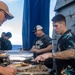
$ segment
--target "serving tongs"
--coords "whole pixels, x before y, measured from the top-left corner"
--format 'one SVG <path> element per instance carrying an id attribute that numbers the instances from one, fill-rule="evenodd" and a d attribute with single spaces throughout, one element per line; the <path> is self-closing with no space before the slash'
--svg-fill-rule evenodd
<path id="1" fill-rule="evenodd" d="M 24 60 L 24 63 L 28 63 L 34 65 L 40 64 L 38 63 L 33 60 L 29 58 L 29 59 Z"/>
<path id="2" fill-rule="evenodd" d="M 28 63 L 34 65 L 39 65 L 37 64 L 41 65 L 44 64 L 44 61 L 40 61 L 39 59 L 39 63 L 36 62 L 30 58 L 29 58 L 25 60 L 24 59 L 24 63 Z"/>

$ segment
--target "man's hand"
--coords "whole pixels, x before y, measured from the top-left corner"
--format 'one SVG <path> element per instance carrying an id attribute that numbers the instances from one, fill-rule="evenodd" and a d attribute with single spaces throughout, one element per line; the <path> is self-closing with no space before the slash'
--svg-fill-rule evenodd
<path id="1" fill-rule="evenodd" d="M 38 56 L 33 60 L 38 63 L 40 62 L 38 61 L 44 61 L 45 59 L 41 56 L 43 55 L 40 55 Z"/>
<path id="2" fill-rule="evenodd" d="M 7 67 L 0 67 L 0 74 L 5 75 L 16 75 L 16 71 L 17 72 L 15 68 Z"/>
<path id="3" fill-rule="evenodd" d="M 16 71 L 17 72 L 15 68 L 12 67 L 8 68 L 10 67 L 6 67 L 8 74 L 9 75 L 16 75 Z M 9 71 L 9 72 L 8 73 L 8 71 Z"/>
<path id="4" fill-rule="evenodd" d="M 33 49 L 32 52 L 39 53 L 40 53 L 41 50 L 35 49 Z"/>
<path id="5" fill-rule="evenodd" d="M 36 49 L 36 48 L 37 47 L 33 46 L 30 51 L 32 52 L 39 53 L 40 53 L 41 50 Z"/>
<path id="6" fill-rule="evenodd" d="M 39 60 L 44 61 L 48 58 L 52 58 L 52 53 L 47 53 L 40 55 L 35 58 L 34 61 L 39 63 Z"/>

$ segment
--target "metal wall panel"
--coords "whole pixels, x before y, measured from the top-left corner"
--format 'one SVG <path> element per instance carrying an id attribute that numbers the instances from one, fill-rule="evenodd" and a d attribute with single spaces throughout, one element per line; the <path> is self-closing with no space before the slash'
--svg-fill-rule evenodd
<path id="1" fill-rule="evenodd" d="M 57 0 L 56 4 L 58 7 L 56 8 L 56 6 L 55 7 L 55 9 L 57 9 L 56 11 L 56 14 L 63 14 L 66 18 L 67 23 L 66 24 L 68 29 L 72 29 L 72 33 L 73 31 L 75 34 L 75 0 Z M 61 37 L 53 32 L 53 37 L 52 35 L 53 39 L 56 39 L 54 40 L 53 41 L 54 48 L 56 51 L 56 49 L 58 38 Z M 64 4 L 64 1 L 66 1 L 68 2 Z M 60 5 L 59 6 L 59 4 L 60 4 Z"/>
<path id="2" fill-rule="evenodd" d="M 55 10 L 58 10 L 63 7 L 69 4 L 75 0 L 57 0 L 55 8 Z"/>

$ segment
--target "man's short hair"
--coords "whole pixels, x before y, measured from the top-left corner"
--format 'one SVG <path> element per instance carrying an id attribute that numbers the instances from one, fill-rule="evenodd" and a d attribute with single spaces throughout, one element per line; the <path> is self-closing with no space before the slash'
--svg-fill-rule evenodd
<path id="1" fill-rule="evenodd" d="M 63 21 L 66 23 L 65 15 L 64 17 L 62 14 L 58 14 L 56 15 L 52 18 L 53 23 L 54 22 L 58 22 Z"/>

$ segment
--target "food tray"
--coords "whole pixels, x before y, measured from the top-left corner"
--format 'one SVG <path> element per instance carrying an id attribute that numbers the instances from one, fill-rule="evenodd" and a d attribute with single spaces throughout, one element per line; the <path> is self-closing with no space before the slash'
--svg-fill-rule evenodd
<path id="1" fill-rule="evenodd" d="M 26 67 L 17 67 L 18 73 L 17 71 L 17 75 L 49 75 L 48 70 L 44 65 L 30 65 Z"/>
<path id="2" fill-rule="evenodd" d="M 20 72 L 22 73 L 19 72 L 15 75 L 49 75 L 49 73 L 47 72 Z"/>

